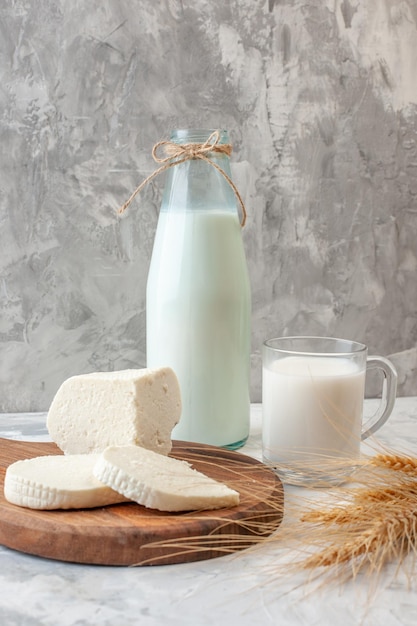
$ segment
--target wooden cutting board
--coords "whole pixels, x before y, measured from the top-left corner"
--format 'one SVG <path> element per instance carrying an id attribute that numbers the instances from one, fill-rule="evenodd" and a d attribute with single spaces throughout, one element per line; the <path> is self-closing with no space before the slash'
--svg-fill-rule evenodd
<path id="1" fill-rule="evenodd" d="M 17 460 L 62 452 L 52 443 L 14 441 L 0 438 L 0 544 L 25 553 L 65 561 L 89 564 L 116 565 L 132 565 L 171 564 L 212 558 L 249 547 L 272 534 L 280 525 L 283 514 L 283 487 L 275 473 L 262 463 L 240 453 L 201 444 L 174 442 L 171 456 L 190 462 L 194 468 L 240 492 L 240 503 L 238 507 L 213 511 L 166 513 L 148 509 L 135 503 L 125 503 L 94 509 L 40 511 L 19 507 L 8 503 L 4 497 L 4 477 L 7 466 Z"/>

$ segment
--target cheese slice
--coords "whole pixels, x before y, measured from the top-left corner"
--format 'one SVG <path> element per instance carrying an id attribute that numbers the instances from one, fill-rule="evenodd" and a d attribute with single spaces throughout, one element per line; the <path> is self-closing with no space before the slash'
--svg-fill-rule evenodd
<path id="1" fill-rule="evenodd" d="M 65 454 L 82 454 L 99 452 L 111 445 L 124 445 L 131 444 L 145 447 L 166 455 L 171 449 L 171 433 L 174 426 L 178 423 L 181 412 L 181 396 L 177 378 L 171 368 L 161 368 L 156 370 L 147 369 L 92 373 L 68 378 L 61 386 L 54 397 L 47 416 L 47 428 L 52 439 Z"/>
<path id="2" fill-rule="evenodd" d="M 4 493 L 6 500 L 13 504 L 34 509 L 63 509 L 99 507 L 125 501 L 125 497 L 102 483 L 93 476 L 93 468 L 98 459 L 98 455 L 55 455 L 53 456 L 44 456 L 18 461 L 8 466 L 5 476 L 4 487 Z"/>
<path id="3" fill-rule="evenodd" d="M 239 493 L 192 468 L 187 462 L 161 455 L 149 450 L 134 446 L 114 446 L 108 448 L 99 456 L 93 470 L 97 479 L 132 500 L 146 507 L 163 511 L 181 511 L 215 509 L 226 507 L 233 507 L 239 504 Z"/>

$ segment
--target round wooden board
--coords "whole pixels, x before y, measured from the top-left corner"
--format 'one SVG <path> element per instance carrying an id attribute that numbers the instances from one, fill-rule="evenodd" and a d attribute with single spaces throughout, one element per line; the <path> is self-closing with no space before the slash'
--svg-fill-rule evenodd
<path id="1" fill-rule="evenodd" d="M 25 553 L 65 561 L 89 564 L 116 565 L 155 565 L 188 562 L 212 558 L 249 547 L 273 533 L 281 523 L 283 512 L 283 487 L 275 473 L 262 463 L 240 453 L 201 444 L 174 442 L 171 456 L 188 461 L 196 469 L 240 492 L 240 505 L 234 508 L 173 514 L 147 509 L 135 503 L 126 503 L 93 509 L 39 511 L 15 506 L 5 501 L 3 488 L 5 471 L 8 465 L 17 460 L 50 454 L 62 454 L 54 443 L 14 441 L 0 438 L 0 544 Z"/>

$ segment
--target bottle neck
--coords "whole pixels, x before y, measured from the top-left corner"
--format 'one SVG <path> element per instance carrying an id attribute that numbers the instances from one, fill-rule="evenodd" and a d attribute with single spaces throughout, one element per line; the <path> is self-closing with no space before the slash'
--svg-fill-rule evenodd
<path id="1" fill-rule="evenodd" d="M 171 134 L 171 142 L 180 145 L 188 146 L 195 143 L 202 156 L 191 157 L 181 163 L 181 156 L 174 157 L 180 162 L 168 171 L 162 203 L 161 210 L 179 209 L 194 210 L 206 210 L 215 209 L 230 212 L 237 212 L 235 193 L 221 172 L 205 160 L 205 157 L 217 165 L 231 179 L 229 155 L 231 149 L 228 140 L 228 133 L 224 130 L 217 131 L 194 129 L 188 130 L 174 130 Z"/>
<path id="2" fill-rule="evenodd" d="M 152 153 L 155 161 L 162 165 L 143 181 L 118 211 L 123 213 L 135 197 L 148 182 L 163 171 L 168 170 L 168 178 L 163 196 L 161 209 L 166 210 L 177 206 L 186 209 L 211 207 L 236 213 L 236 198 L 242 211 L 241 226 L 245 226 L 246 218 L 246 210 L 242 199 L 231 177 L 229 158 L 231 151 L 231 146 L 228 142 L 228 133 L 224 130 L 209 131 L 205 130 L 177 130 L 172 132 L 170 141 L 161 141 L 155 144 Z M 214 169 L 210 175 L 204 176 L 206 182 L 205 189 L 194 182 L 200 175 L 198 168 L 202 165 Z M 158 155 L 158 148 L 164 148 L 166 154 L 162 157 Z M 193 168 L 193 185 L 189 184 L 190 172 Z M 174 190 L 178 191 L 179 187 L 179 197 L 175 198 Z M 179 183 L 180 173 L 184 180 Z M 207 188 L 210 194 L 207 197 Z M 234 197 L 230 194 L 232 189 Z M 219 174 L 222 179 L 218 180 Z"/>

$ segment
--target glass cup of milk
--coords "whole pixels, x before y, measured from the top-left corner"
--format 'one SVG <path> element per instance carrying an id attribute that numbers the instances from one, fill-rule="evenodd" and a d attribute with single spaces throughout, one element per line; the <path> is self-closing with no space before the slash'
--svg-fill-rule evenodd
<path id="1" fill-rule="evenodd" d="M 334 338 L 301 336 L 276 338 L 264 341 L 263 348 L 262 402 L 263 406 L 262 445 L 264 462 L 274 467 L 287 483 L 311 485 L 329 482 L 343 482 L 360 454 L 360 443 L 383 425 L 391 413 L 395 402 L 397 381 L 397 375 L 394 367 L 390 361 L 380 356 L 368 356 L 367 346 L 358 342 Z M 369 420 L 363 421 L 363 409 L 366 372 L 376 367 L 383 373 L 382 396 L 378 410 Z"/>

